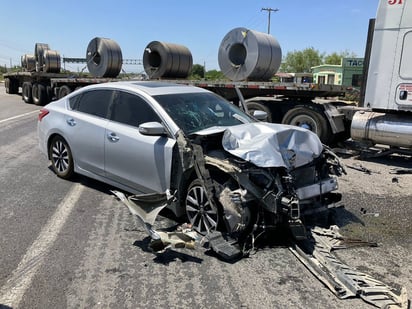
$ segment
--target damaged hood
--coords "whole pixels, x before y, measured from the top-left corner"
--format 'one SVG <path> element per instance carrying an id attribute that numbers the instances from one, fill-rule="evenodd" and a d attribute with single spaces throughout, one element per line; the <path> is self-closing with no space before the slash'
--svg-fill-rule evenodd
<path id="1" fill-rule="evenodd" d="M 284 167 L 288 169 L 293 169 L 304 165 L 310 162 L 321 154 L 323 146 L 316 134 L 308 130 L 299 127 L 287 125 L 270 123 L 250 123 L 227 128 L 224 133 L 222 140 L 222 145 L 225 150 L 235 156 L 252 163 L 260 167 Z"/>

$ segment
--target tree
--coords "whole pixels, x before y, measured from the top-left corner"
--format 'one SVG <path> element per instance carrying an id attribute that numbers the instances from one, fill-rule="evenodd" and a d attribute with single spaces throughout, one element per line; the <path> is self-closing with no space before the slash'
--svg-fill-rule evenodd
<path id="1" fill-rule="evenodd" d="M 210 80 L 220 80 L 227 79 L 221 71 L 213 70 L 208 70 L 205 75 L 205 79 Z"/>
<path id="2" fill-rule="evenodd" d="M 324 59 L 324 64 L 339 65 L 341 65 L 341 62 L 342 58 L 356 58 L 356 54 L 352 52 L 346 50 L 344 51 L 339 53 L 335 52 L 326 56 Z"/>
<path id="3" fill-rule="evenodd" d="M 325 56 L 325 54 L 320 52 L 312 47 L 299 51 L 288 52 L 285 57 L 284 57 L 279 71 L 289 73 L 304 73 L 311 72 L 311 68 L 323 64 L 340 65 L 342 58 L 355 58 L 357 57 L 355 53 L 346 50 L 342 52 L 334 52 Z"/>
<path id="4" fill-rule="evenodd" d="M 324 60 L 324 64 L 336 65 L 340 65 L 341 63 L 342 58 L 341 55 L 340 55 L 335 52 L 331 54 L 326 56 Z"/>
<path id="5" fill-rule="evenodd" d="M 302 51 L 298 51 L 288 52 L 282 62 L 281 66 L 280 71 L 284 72 L 297 73 L 304 73 L 311 72 L 311 68 L 314 66 L 317 66 L 323 63 L 323 55 L 317 50 L 312 47 L 308 47 Z"/>
<path id="6" fill-rule="evenodd" d="M 190 75 L 190 79 L 201 79 L 205 77 L 205 73 L 204 66 L 203 66 L 199 64 L 194 64 L 191 71 Z"/>

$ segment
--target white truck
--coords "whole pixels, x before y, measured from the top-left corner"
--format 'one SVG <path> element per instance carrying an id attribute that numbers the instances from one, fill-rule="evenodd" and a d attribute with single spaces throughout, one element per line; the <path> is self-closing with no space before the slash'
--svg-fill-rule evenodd
<path id="1" fill-rule="evenodd" d="M 365 88 L 365 97 L 363 102 L 364 110 L 357 111 L 354 115 L 351 122 L 351 137 L 355 140 L 364 141 L 376 144 L 381 144 L 408 149 L 412 149 L 412 25 L 412 2 L 408 0 L 381 0 L 379 6 L 373 32 L 370 51 L 369 62 Z"/>

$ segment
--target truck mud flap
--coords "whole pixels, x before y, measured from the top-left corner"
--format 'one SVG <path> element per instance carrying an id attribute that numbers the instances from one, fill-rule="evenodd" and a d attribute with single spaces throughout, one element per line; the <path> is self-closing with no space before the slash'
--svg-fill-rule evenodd
<path id="1" fill-rule="evenodd" d="M 360 297 L 366 302 L 380 308 L 400 308 L 405 309 L 410 308 L 409 306 L 406 289 L 402 288 L 400 295 L 395 294 L 392 288 L 364 273 L 358 271 L 343 263 L 333 254 L 333 250 L 356 246 L 367 245 L 376 246 L 376 243 L 370 243 L 357 240 L 345 239 L 339 232 L 337 226 L 331 226 L 329 229 L 316 227 L 310 230 L 308 239 L 297 243 L 289 247 L 290 251 L 326 286 L 338 297 L 342 299 L 353 297 Z"/>

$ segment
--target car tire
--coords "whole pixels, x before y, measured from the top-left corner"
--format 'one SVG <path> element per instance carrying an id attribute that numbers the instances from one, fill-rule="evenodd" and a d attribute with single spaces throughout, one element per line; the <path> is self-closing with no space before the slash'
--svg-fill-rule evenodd
<path id="1" fill-rule="evenodd" d="M 65 140 L 60 136 L 55 136 L 52 140 L 49 147 L 49 157 L 51 161 L 52 167 L 57 176 L 64 179 L 69 179 L 73 176 L 74 172 L 74 168 L 73 157 L 70 148 Z"/>
<path id="2" fill-rule="evenodd" d="M 188 188 L 186 196 L 185 203 L 186 214 L 190 223 L 195 230 L 201 234 L 205 235 L 206 234 L 214 231 L 217 229 L 219 222 L 219 212 L 214 203 L 211 203 L 207 196 L 207 192 L 202 183 L 199 179 L 194 179 L 191 183 Z"/>

